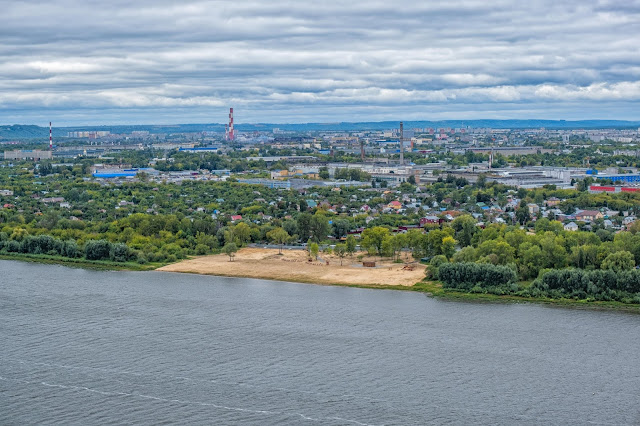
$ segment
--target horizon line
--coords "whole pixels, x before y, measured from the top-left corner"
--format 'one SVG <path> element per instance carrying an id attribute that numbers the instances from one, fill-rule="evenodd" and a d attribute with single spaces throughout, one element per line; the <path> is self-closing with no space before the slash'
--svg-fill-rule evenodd
<path id="1" fill-rule="evenodd" d="M 246 122 L 234 123 L 235 126 L 250 125 L 325 125 L 350 124 L 378 124 L 399 122 L 410 123 L 418 123 L 422 122 L 429 123 L 458 122 L 457 123 L 487 121 L 506 122 L 525 121 L 543 121 L 557 123 L 603 122 L 611 122 L 630 123 L 635 124 L 640 123 L 640 118 L 636 120 L 623 119 L 587 118 L 578 120 L 537 118 L 475 118 L 473 119 L 449 119 L 431 120 L 427 119 L 421 120 L 394 120 L 390 119 L 386 120 L 364 121 L 344 121 L 290 122 Z M 202 122 L 185 122 L 181 123 L 148 123 L 126 124 L 122 123 L 118 124 L 84 124 L 62 125 L 57 128 L 75 127 L 84 127 L 91 126 L 98 127 L 121 126 L 152 126 L 167 127 L 189 125 L 207 125 L 224 126 L 228 123 L 223 123 L 212 122 L 208 123 Z M 0 126 L 33 126 L 47 128 L 49 121 L 46 121 L 46 125 L 41 125 L 33 123 L 24 123 L 0 124 Z"/>

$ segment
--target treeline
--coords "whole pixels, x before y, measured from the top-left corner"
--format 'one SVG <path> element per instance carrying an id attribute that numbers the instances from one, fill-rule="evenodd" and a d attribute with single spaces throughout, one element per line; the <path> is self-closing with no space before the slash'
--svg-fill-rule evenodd
<path id="1" fill-rule="evenodd" d="M 533 282 L 529 288 L 525 289 L 523 293 L 535 297 L 547 297 L 557 299 L 561 298 L 580 299 L 588 299 L 600 301 L 617 301 L 627 303 L 640 303 L 640 270 L 597 270 L 589 271 L 577 269 L 550 270 Z"/>
<path id="2" fill-rule="evenodd" d="M 437 269 L 437 278 L 442 281 L 443 287 L 463 290 L 478 293 L 507 294 L 512 293 L 518 290 L 517 281 L 517 274 L 513 269 L 507 266 L 495 265 L 483 263 L 468 263 L 443 263 Z"/>
<path id="3" fill-rule="evenodd" d="M 345 168 L 337 168 L 334 173 L 334 178 L 339 180 L 340 179 L 365 182 L 371 180 L 371 175 L 368 173 L 358 169 L 352 168 L 351 169 Z"/>
<path id="4" fill-rule="evenodd" d="M 116 262 L 127 262 L 140 260 L 138 253 L 130 249 L 126 244 L 120 243 L 114 243 L 104 240 L 92 240 L 85 242 L 84 247 L 80 247 L 75 240 L 63 240 L 47 235 L 40 235 L 36 236 L 28 235 L 23 236 L 20 240 L 10 239 L 6 233 L 0 232 L 0 253 L 14 253 L 55 256 L 64 257 L 73 259 L 82 258 L 89 260 L 108 260 Z"/>
<path id="5" fill-rule="evenodd" d="M 517 275 L 513 268 L 506 266 L 463 262 L 465 263 L 441 263 L 432 271 L 442 283 L 444 288 L 454 289 L 474 293 L 487 293 L 492 294 L 542 298 L 605 301 L 616 301 L 626 303 L 640 304 L 640 270 L 584 270 L 571 268 L 567 269 L 546 271 L 529 286 L 522 288 L 517 283 Z"/>

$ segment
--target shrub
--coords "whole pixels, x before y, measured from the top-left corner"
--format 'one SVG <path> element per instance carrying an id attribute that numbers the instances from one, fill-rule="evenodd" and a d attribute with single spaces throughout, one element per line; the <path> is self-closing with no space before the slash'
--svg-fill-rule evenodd
<path id="1" fill-rule="evenodd" d="M 105 240 L 89 240 L 85 245 L 84 251 L 86 259 L 91 260 L 101 260 L 110 258 L 111 248 L 111 243 Z"/>
<path id="2" fill-rule="evenodd" d="M 445 288 L 452 288 L 469 290 L 477 286 L 484 289 L 492 287 L 493 292 L 511 291 L 510 284 L 517 282 L 517 275 L 513 269 L 509 267 L 500 265 L 495 265 L 488 263 L 444 263 L 438 267 L 438 277 L 442 281 Z"/>
<path id="3" fill-rule="evenodd" d="M 427 273 L 427 278 L 434 279 L 438 279 L 439 275 L 438 273 L 439 267 L 443 264 L 448 263 L 447 257 L 443 255 L 437 255 L 431 259 Z"/>
<path id="4" fill-rule="evenodd" d="M 125 262 L 129 260 L 131 256 L 131 252 L 129 248 L 126 244 L 122 243 L 111 244 L 110 252 L 109 256 L 111 260 L 118 262 Z"/>

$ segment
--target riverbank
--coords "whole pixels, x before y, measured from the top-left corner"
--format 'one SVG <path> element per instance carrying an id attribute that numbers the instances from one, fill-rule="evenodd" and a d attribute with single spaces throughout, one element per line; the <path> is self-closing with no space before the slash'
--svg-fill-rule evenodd
<path id="1" fill-rule="evenodd" d="M 12 260 L 36 263 L 61 265 L 70 267 L 99 270 L 116 270 L 139 271 L 148 271 L 156 269 L 165 264 L 152 264 L 154 263 L 142 264 L 131 262 L 95 261 L 90 260 L 38 254 L 11 253 L 10 255 L 6 254 L 0 254 L 0 260 Z"/>
<path id="2" fill-rule="evenodd" d="M 13 260 L 97 270 L 160 271 L 263 279 L 311 284 L 330 285 L 359 288 L 397 290 L 421 292 L 433 297 L 455 301 L 499 303 L 533 303 L 575 308 L 594 309 L 621 310 L 640 313 L 640 305 L 612 301 L 608 302 L 587 300 L 539 298 L 464 292 L 452 289 L 445 289 L 439 282 L 424 281 L 426 266 L 417 264 L 414 271 L 403 270 L 404 264 L 388 262 L 376 262 L 377 268 L 365 268 L 353 258 L 344 258 L 342 267 L 337 256 L 324 256 L 325 264 L 319 261 L 307 262 L 307 252 L 298 250 L 284 251 L 280 256 L 277 249 L 244 248 L 238 252 L 234 261 L 230 263 L 228 255 L 201 256 L 169 265 L 157 264 L 120 263 L 108 261 L 92 261 L 55 256 L 23 254 L 0 255 L 0 260 Z"/>
<path id="3" fill-rule="evenodd" d="M 410 289 L 416 291 L 425 292 L 434 297 L 450 300 L 459 301 L 500 303 L 533 303 L 575 308 L 617 310 L 623 310 L 638 313 L 640 313 L 640 305 L 636 304 L 630 304 L 614 301 L 602 301 L 567 299 L 554 299 L 538 297 L 526 297 L 511 295 L 501 295 L 478 293 L 472 293 L 464 292 L 452 289 L 444 289 L 440 283 L 431 281 L 422 281 Z"/>
<path id="4" fill-rule="evenodd" d="M 364 258 L 363 261 L 376 261 L 376 267 L 363 267 L 362 262 L 352 258 L 344 258 L 341 265 L 340 258 L 334 255 L 321 254 L 318 260 L 309 262 L 307 252 L 300 250 L 283 250 L 281 255 L 277 249 L 253 248 L 244 248 L 237 252 L 232 262 L 225 254 L 202 256 L 161 267 L 159 271 L 191 273 L 236 277 L 242 277 L 332 285 L 342 285 L 379 287 L 383 286 L 402 287 L 409 287 L 424 279 L 426 266 L 413 262 L 409 268 L 406 264 L 382 261 L 378 258 Z"/>

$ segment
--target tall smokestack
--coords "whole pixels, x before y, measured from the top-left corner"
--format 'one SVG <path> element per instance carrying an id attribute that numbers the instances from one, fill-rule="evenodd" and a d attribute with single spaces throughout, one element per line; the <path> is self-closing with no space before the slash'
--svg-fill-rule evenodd
<path id="1" fill-rule="evenodd" d="M 233 141 L 235 138 L 234 126 L 233 115 L 233 108 L 230 108 L 229 117 L 229 119 L 228 140 Z"/>
<path id="2" fill-rule="evenodd" d="M 404 148 L 403 129 L 403 122 L 400 122 L 400 137 L 399 135 L 400 141 L 400 165 L 403 165 L 404 163 Z"/>
<path id="3" fill-rule="evenodd" d="M 49 147 L 49 148 L 51 152 L 53 148 L 52 145 L 52 124 L 50 121 L 50 130 Z"/>

